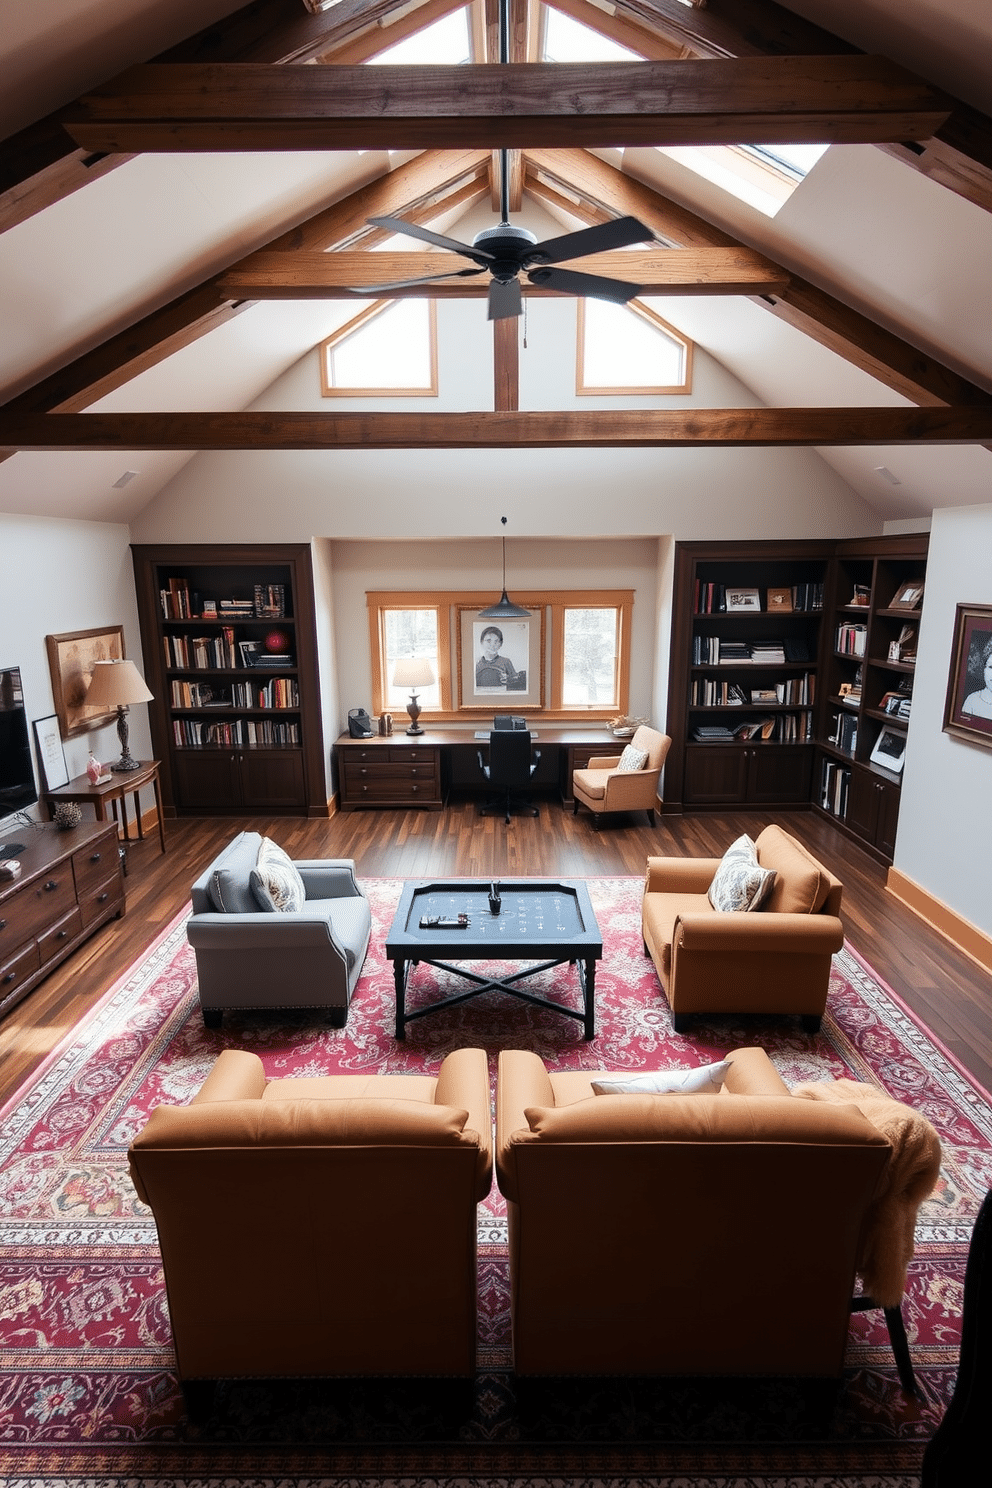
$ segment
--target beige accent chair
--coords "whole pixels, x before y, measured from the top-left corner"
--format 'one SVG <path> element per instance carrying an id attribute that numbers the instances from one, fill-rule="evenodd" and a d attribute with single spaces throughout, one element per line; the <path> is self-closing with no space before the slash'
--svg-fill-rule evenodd
<path id="1" fill-rule="evenodd" d="M 721 859 L 649 857 L 642 908 L 642 929 L 645 953 L 651 955 L 670 1005 L 675 1031 L 685 1031 L 692 1015 L 733 1013 L 798 1014 L 807 1030 L 816 1032 L 826 1005 L 832 954 L 842 948 L 844 935 L 840 914 L 843 886 L 794 836 L 771 824 L 756 839 L 759 865 L 776 870 L 776 880 L 761 909 L 751 912 L 716 912 L 706 894 Z"/>
<path id="2" fill-rule="evenodd" d="M 437 1075 L 348 1075 L 267 1081 L 260 1058 L 247 1051 L 225 1050 L 189 1106 L 159 1105 L 129 1148 L 130 1171 L 138 1195 L 152 1209 L 160 1242 L 180 1380 L 192 1415 L 201 1415 L 217 1378 L 234 1376 L 405 1375 L 474 1376 L 476 1348 L 476 1206 L 491 1187 L 492 1141 L 488 1063 L 484 1050 L 463 1048 L 446 1056 Z"/>
<path id="3" fill-rule="evenodd" d="M 627 743 L 647 754 L 647 760 L 641 771 L 619 772 L 620 755 L 591 758 L 585 768 L 574 770 L 572 778 L 573 800 L 573 814 L 577 814 L 580 802 L 594 814 L 594 827 L 598 830 L 601 815 L 609 813 L 646 810 L 651 826 L 655 825 L 655 810 L 659 804 L 658 782 L 671 742 L 670 737 L 642 724 Z"/>
<path id="4" fill-rule="evenodd" d="M 593 1094 L 592 1085 L 605 1071 L 549 1072 L 533 1051 L 501 1052 L 497 1091 L 496 1170 L 508 1212 L 514 1369 L 521 1375 L 771 1375 L 837 1379 L 843 1368 L 856 1271 L 862 1271 L 862 1253 L 889 1251 L 886 1210 L 878 1217 L 872 1205 L 884 1188 L 894 1146 L 849 1096 L 835 1102 L 791 1095 L 762 1048 L 732 1052 L 730 1072 L 720 1094 Z M 912 1371 L 898 1304 L 906 1281 L 904 1264 L 885 1308 L 895 1351 L 901 1333 L 900 1374 L 912 1389 Z M 940 1158 L 935 1132 L 921 1183 L 911 1190 L 910 1237 L 921 1192 L 932 1188 Z M 870 1090 L 897 1114 L 915 1116 L 899 1103 Z"/>

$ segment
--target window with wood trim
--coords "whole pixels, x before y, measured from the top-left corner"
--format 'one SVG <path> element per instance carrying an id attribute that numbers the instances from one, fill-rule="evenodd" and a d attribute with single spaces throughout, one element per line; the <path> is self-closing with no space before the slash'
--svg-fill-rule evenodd
<path id="1" fill-rule="evenodd" d="M 505 709 L 498 698 L 480 698 L 470 682 L 474 672 L 473 649 L 464 642 L 466 614 L 493 603 L 491 590 L 445 592 L 367 591 L 373 713 L 402 712 L 409 700 L 409 691 L 392 683 L 393 668 L 399 658 L 416 654 L 430 660 L 438 680 L 435 686 L 418 690 L 423 725 L 490 716 L 495 711 L 520 711 L 548 721 L 576 716 L 604 720 L 628 710 L 633 590 L 526 591 L 514 588 L 513 599 L 531 611 L 530 632 L 534 649 L 528 669 L 532 674 L 527 690 L 533 693 L 539 673 L 541 685 L 533 703 L 512 707 L 513 693 L 508 693 Z"/>
<path id="2" fill-rule="evenodd" d="M 365 307 L 320 344 L 321 391 L 324 397 L 371 397 L 438 396 L 436 306 L 433 300 L 413 298 L 394 301 L 381 300 Z"/>
<path id="3" fill-rule="evenodd" d="M 685 395 L 691 392 L 692 366 L 692 343 L 645 303 L 636 300 L 623 307 L 601 300 L 581 299 L 577 307 L 576 393 L 580 395 Z"/>

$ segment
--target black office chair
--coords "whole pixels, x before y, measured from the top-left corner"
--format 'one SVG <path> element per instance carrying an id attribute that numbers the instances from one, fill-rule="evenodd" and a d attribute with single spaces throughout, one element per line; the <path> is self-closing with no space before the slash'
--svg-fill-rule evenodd
<path id="1" fill-rule="evenodd" d="M 486 778 L 499 791 L 480 806 L 480 815 L 497 806 L 504 811 L 507 825 L 511 819 L 511 808 L 515 806 L 529 810 L 531 815 L 538 816 L 540 810 L 528 798 L 515 793 L 528 785 L 541 757 L 540 750 L 531 751 L 531 734 L 525 730 L 497 730 L 490 733 L 489 752 L 489 764 L 485 763 L 481 750 L 478 754 L 479 764 Z"/>

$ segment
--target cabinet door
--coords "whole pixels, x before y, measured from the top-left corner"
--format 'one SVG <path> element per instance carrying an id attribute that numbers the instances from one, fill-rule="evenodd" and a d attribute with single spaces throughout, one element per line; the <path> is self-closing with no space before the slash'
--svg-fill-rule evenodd
<path id="1" fill-rule="evenodd" d="M 794 803 L 807 801 L 810 795 L 812 764 L 812 751 L 807 747 L 776 746 L 758 747 L 745 751 L 749 756 L 747 801 L 758 803 Z"/>
<path id="2" fill-rule="evenodd" d="M 878 816 L 875 841 L 878 848 L 890 858 L 894 857 L 895 842 L 900 800 L 900 788 L 884 781 L 878 781 Z"/>
<path id="3" fill-rule="evenodd" d="M 236 757 L 230 749 L 212 750 L 176 750 L 173 758 L 176 804 L 179 809 L 194 809 L 206 812 L 215 812 L 238 807 L 240 803 L 240 791 L 236 769 Z"/>
<path id="4" fill-rule="evenodd" d="M 247 750 L 239 751 L 240 776 L 242 803 L 245 807 L 280 809 L 291 807 L 303 807 L 306 803 L 302 754 L 296 750 Z"/>
<path id="5" fill-rule="evenodd" d="M 876 780 L 868 770 L 854 768 L 850 782 L 846 823 L 849 828 L 869 842 L 874 843 L 877 829 L 879 806 L 879 796 L 876 786 Z"/>
<path id="6" fill-rule="evenodd" d="M 748 766 L 747 751 L 738 745 L 726 747 L 715 745 L 703 745 L 696 747 L 689 746 L 686 751 L 685 788 L 684 796 L 687 804 L 711 804 L 740 802 L 745 798 Z"/>

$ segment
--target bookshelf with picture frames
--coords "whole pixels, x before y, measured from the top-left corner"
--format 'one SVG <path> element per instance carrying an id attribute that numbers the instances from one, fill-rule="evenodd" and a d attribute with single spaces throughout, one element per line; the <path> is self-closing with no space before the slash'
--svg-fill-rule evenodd
<path id="1" fill-rule="evenodd" d="M 133 552 L 146 676 L 155 700 L 149 706 L 155 754 L 162 762 L 162 784 L 166 815 L 254 811 L 321 816 L 327 814 L 326 784 L 323 773 L 311 558 L 309 546 L 170 545 L 161 547 L 135 546 Z"/>
<path id="2" fill-rule="evenodd" d="M 817 741 L 814 803 L 882 861 L 892 862 L 900 801 L 902 764 L 910 725 L 917 644 L 925 590 L 928 534 L 836 543 L 831 579 L 830 611 L 824 627 L 830 644 L 824 662 L 824 692 Z"/>
<path id="3" fill-rule="evenodd" d="M 717 809 L 736 804 L 805 805 L 809 801 L 812 778 L 821 626 L 830 549 L 825 543 L 722 543 L 677 544 L 668 722 L 672 745 L 666 763 L 664 797 L 670 808 Z"/>

